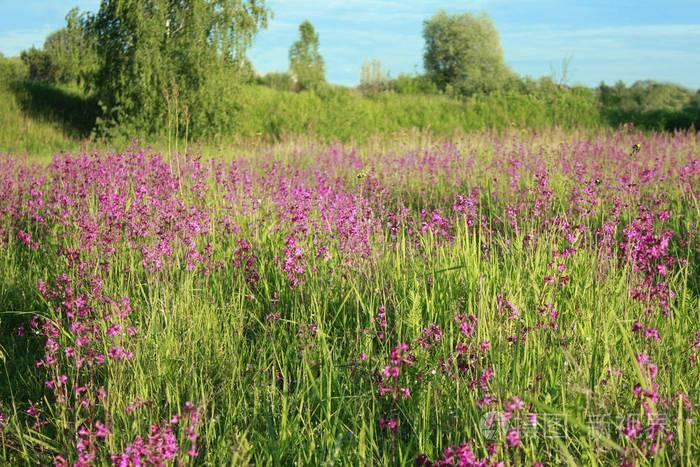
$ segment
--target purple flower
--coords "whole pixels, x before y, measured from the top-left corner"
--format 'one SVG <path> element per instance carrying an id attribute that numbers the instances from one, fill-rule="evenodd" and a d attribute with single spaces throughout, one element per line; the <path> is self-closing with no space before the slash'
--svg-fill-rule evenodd
<path id="1" fill-rule="evenodd" d="M 518 430 L 514 429 L 509 431 L 506 436 L 506 441 L 509 448 L 516 448 L 520 446 L 521 444 L 520 434 Z"/>

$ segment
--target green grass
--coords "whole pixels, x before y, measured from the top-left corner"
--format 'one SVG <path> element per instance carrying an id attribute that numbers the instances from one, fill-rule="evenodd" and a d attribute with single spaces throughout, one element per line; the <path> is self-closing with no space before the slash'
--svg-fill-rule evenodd
<path id="1" fill-rule="evenodd" d="M 122 439 L 129 439 L 182 406 L 185 400 L 196 400 L 206 406 L 206 463 L 213 465 L 254 461 L 260 464 L 321 464 L 325 462 L 408 465 L 416 452 L 436 453 L 445 446 L 473 438 L 484 449 L 486 442 L 475 429 L 483 415 L 462 383 L 439 377 L 420 386 L 410 401 L 391 407 L 378 398 L 364 367 L 381 366 L 390 348 L 374 348 L 362 332 L 381 303 L 388 307 L 397 340 L 412 340 L 426 323 L 434 322 L 444 327 L 448 343 L 460 334 L 451 324 L 453 312 L 463 307 L 480 318 L 478 339 L 494 342 L 490 355 L 497 372 L 492 392 L 503 396 L 520 395 L 537 404 L 541 420 L 562 415 L 572 426 L 562 445 L 533 440 L 522 455 L 560 465 L 570 456 L 584 464 L 610 464 L 615 458 L 611 449 L 603 447 L 575 425 L 585 423 L 589 415 L 624 416 L 635 410 L 631 397 L 620 397 L 622 381 L 600 386 L 608 367 L 621 368 L 626 376 L 635 372 L 629 314 L 637 305 L 629 299 L 626 285 L 630 271 L 613 266 L 604 279 L 599 276 L 600 262 L 593 256 L 580 256 L 571 263 L 573 286 L 556 302 L 561 315 L 561 333 L 545 331 L 521 345 L 508 345 L 505 334 L 537 322 L 536 308 L 547 295 L 542 285 L 554 240 L 544 240 L 534 252 L 514 239 L 511 253 L 484 259 L 479 242 L 462 230 L 452 246 L 425 245 L 430 252 L 424 258 L 399 252 L 388 255 L 372 268 L 345 275 L 317 273 L 297 293 L 285 292 L 281 277 L 272 264 L 273 239 L 263 234 L 254 239 L 263 250 L 262 291 L 251 295 L 234 271 L 226 269 L 205 279 L 177 273 L 149 277 L 137 268 L 127 272 L 135 262 L 126 251 L 112 264 L 110 285 L 116 294 L 134 297 L 142 330 L 132 349 L 137 359 L 105 375 L 111 397 L 106 410 L 113 426 L 121 428 Z M 667 368 L 660 383 L 666 393 L 699 391 L 696 369 L 688 363 L 682 337 L 653 356 Z M 683 288 L 679 289 L 685 303 L 673 311 L 676 318 L 658 324 L 664 336 L 690 336 L 697 330 L 698 296 Z M 3 282 L 16 293 L 28 283 L 27 269 L 34 275 L 53 267 L 40 257 L 21 270 L 10 247 L 0 261 Z M 689 452 L 684 454 L 676 444 L 662 448 L 657 462 L 668 465 L 700 455 L 696 428 L 689 423 L 685 427 Z M 397 453 L 392 450 L 392 441 L 377 431 L 376 422 L 387 410 L 400 414 L 404 425 Z M 495 310 L 497 294 L 506 294 L 525 311 L 520 321 L 506 326 Z M 299 323 L 318 322 L 318 339 L 306 350 L 295 333 Z M 137 425 L 123 411 L 132 400 L 156 400 L 155 408 L 145 409 Z M 23 348 L 4 341 L 11 367 L 29 367 Z M 272 327 L 261 322 L 271 309 L 282 311 L 284 319 Z M 365 351 L 370 361 L 355 372 L 350 369 L 357 354 Z M 10 386 L 40 386 L 40 380 L 18 381 L 19 368 Z M 272 293 L 280 290 L 279 301 L 272 307 Z M 33 307 L 22 301 L 17 308 L 31 311 Z M 114 443 L 107 445 L 115 452 L 120 446 Z M 678 275 L 687 274 L 687 265 Z"/>
<path id="2" fill-rule="evenodd" d="M 535 459 L 554 465 L 608 465 L 619 462 L 622 450 L 636 455 L 640 465 L 692 465 L 700 454 L 700 434 L 673 394 L 688 393 L 695 402 L 700 391 L 698 367 L 688 359 L 690 340 L 700 328 L 700 295 L 697 289 L 697 243 L 678 247 L 677 253 L 688 262 L 677 265 L 669 281 L 676 294 L 669 319 L 654 315 L 647 321 L 665 337 L 660 345 L 650 345 L 631 332 L 633 317 L 644 316 L 643 305 L 630 297 L 629 286 L 639 277 L 627 264 L 595 254 L 593 229 L 602 223 L 602 215 L 583 219 L 587 248 L 564 261 L 571 283 L 560 289 L 543 284 L 544 277 L 552 274 L 552 250 L 566 246 L 561 234 L 546 226 L 546 219 L 522 219 L 519 232 L 504 228 L 487 231 L 505 213 L 496 198 L 483 194 L 481 212 L 487 221 L 477 231 L 457 222 L 453 243 L 425 234 L 417 247 L 402 229 L 394 246 L 383 242 L 383 252 L 348 269 L 337 261 L 310 260 L 310 272 L 299 289 L 289 289 L 277 262 L 285 239 L 275 226 L 279 221 L 266 200 L 255 215 L 233 214 L 242 236 L 255 244 L 260 276 L 259 288 L 250 290 L 240 269 L 233 267 L 235 240 L 215 224 L 201 243 L 213 242 L 213 257 L 225 264 L 207 275 L 185 271 L 183 252 L 176 252 L 173 266 L 160 274 L 144 270 L 139 253 L 125 245 L 120 246 L 104 269 L 96 269 L 111 297 L 131 296 L 138 336 L 128 344 L 136 358 L 122 365 L 110 364 L 100 375 L 110 396 L 103 412 L 117 436 L 109 437 L 104 449 L 113 453 L 191 400 L 205 407 L 201 464 L 312 465 L 410 465 L 418 452 L 434 458 L 445 448 L 468 439 L 483 453 L 488 442 L 480 428 L 485 412 L 476 405 L 477 393 L 468 388 L 468 380 L 431 372 L 449 355 L 460 335 L 454 313 L 474 314 L 479 320 L 473 343 L 489 340 L 493 347 L 483 356 L 496 371 L 489 390 L 500 401 L 520 395 L 544 423 L 556 421 L 549 437 L 524 438 L 523 450 L 499 451 L 511 465 L 530 465 Z M 21 313 L 55 313 L 32 289 L 37 280 L 66 269 L 64 258 L 54 253 L 60 234 L 71 227 L 53 226 L 45 248 L 34 252 L 12 240 L 0 249 L 0 303 L 3 332 L 0 338 L 9 381 L 1 390 L 7 414 L 13 404 L 42 398 L 40 375 L 27 369 L 40 349 L 40 339 L 19 340 L 11 337 L 12 327 L 26 318 Z M 634 356 L 645 349 L 660 369 L 657 381 L 673 415 L 674 443 L 661 442 L 656 456 L 643 455 L 616 431 L 595 434 L 589 417 L 600 416 L 614 422 L 641 410 L 631 391 L 634 383 L 646 384 Z M 386 365 L 390 349 L 398 342 L 414 342 L 428 323 L 437 323 L 445 332 L 440 344 L 429 352 L 414 345 L 419 362 L 401 380 L 412 387 L 411 399 L 394 401 L 378 395 L 372 375 Z M 1 455 L 6 462 L 17 463 L 46 458 L 38 449 L 42 441 L 27 426 L 9 425 L 9 440 Z M 668 183 L 651 188 L 649 194 L 662 187 L 676 208 L 668 227 L 683 233 L 697 228 L 700 217 L 696 198 L 685 198 L 678 186 Z M 447 173 L 428 191 L 432 179 L 420 173 L 404 189 L 421 204 L 459 190 Z M 553 170 L 554 199 L 547 218 L 567 215 L 572 180 Z M 559 312 L 558 329 L 533 329 L 523 342 L 507 340 L 543 320 L 537 308 L 551 302 Z M 213 214 L 223 214 L 223 201 L 215 186 L 210 185 L 203 201 L 185 190 L 187 203 L 204 203 Z M 372 319 L 381 305 L 387 308 L 390 332 L 384 345 L 364 331 L 377 329 Z M 488 148 L 477 151 L 477 168 L 468 183 L 486 183 L 479 176 L 498 155 Z M 298 150 L 278 150 L 275 158 L 302 167 L 315 161 L 312 150 L 299 157 Z M 508 321 L 498 309 L 497 296 L 504 295 L 521 311 L 518 319 Z M 377 420 L 389 416 L 400 418 L 401 426 L 394 437 L 378 429 Z M 57 434 L 46 439 L 47 450 L 64 450 L 75 441 Z M 306 339 L 297 332 L 305 322 L 318 325 L 316 339 Z M 558 165 L 555 139 L 543 151 L 551 168 Z M 154 401 L 131 417 L 124 410 L 134 400 Z M 69 411 L 53 415 L 65 426 L 81 422 Z M 281 321 L 266 323 L 265 316 L 274 310 L 281 314 Z M 79 247 L 79 239 L 67 236 L 67 247 Z M 526 239 L 527 232 L 537 232 L 536 242 Z M 366 362 L 356 363 L 361 351 L 368 355 Z M 409 198 L 397 190 L 395 200 Z M 376 237 L 374 246 L 389 238 Z M 461 141 L 468 149 L 474 142 Z"/>
<path id="3" fill-rule="evenodd" d="M 462 101 L 441 96 L 418 95 L 381 94 L 374 97 L 362 97 L 346 91 L 331 91 L 321 96 L 311 92 L 295 93 L 275 90 L 262 86 L 251 86 L 244 88 L 238 133 L 245 136 L 260 134 L 277 139 L 285 135 L 312 135 L 327 141 L 362 142 L 373 136 L 391 134 L 414 129 L 428 131 L 437 135 L 449 135 L 486 129 L 503 130 L 513 128 L 541 129 L 559 127 L 567 129 L 580 128 L 599 128 L 604 126 L 597 104 L 589 96 L 572 92 L 546 98 L 514 94 L 476 97 Z"/>
<path id="4" fill-rule="evenodd" d="M 89 109 L 78 92 L 50 86 L 21 81 L 11 82 L 0 80 L 0 152 L 47 158 L 52 154 L 64 151 L 72 152 L 87 146 L 90 133 L 90 113 L 95 111 Z"/>
<path id="5" fill-rule="evenodd" d="M 178 137 L 172 134 L 140 136 L 155 147 L 169 152 L 189 146 L 202 149 L 204 153 L 220 153 L 222 148 L 234 146 L 239 148 L 306 138 L 312 141 L 363 144 L 380 139 L 391 140 L 407 133 L 417 132 L 436 137 L 449 137 L 489 129 L 501 132 L 515 128 L 546 129 L 557 127 L 564 129 L 599 129 L 605 126 L 598 104 L 590 96 L 578 91 L 563 92 L 559 95 L 543 97 L 514 94 L 487 96 L 458 100 L 442 96 L 383 94 L 367 98 L 348 90 L 330 89 L 319 95 L 311 92 L 293 93 L 256 85 L 242 86 L 238 109 L 232 109 L 236 120 L 234 133 L 214 135 L 203 140 L 185 141 L 185 129 L 180 127 Z M 55 153 L 102 148 L 122 148 L 130 146 L 136 134 L 132 132 L 109 141 L 101 140 L 95 141 L 92 137 L 98 110 L 97 104 L 77 88 L 9 79 L 0 75 L 0 152 L 26 155 L 45 160 Z"/>

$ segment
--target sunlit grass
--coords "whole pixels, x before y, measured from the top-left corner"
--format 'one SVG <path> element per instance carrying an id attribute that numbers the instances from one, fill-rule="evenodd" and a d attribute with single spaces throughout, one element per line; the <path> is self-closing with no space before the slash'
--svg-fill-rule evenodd
<path id="1" fill-rule="evenodd" d="M 187 456 L 187 435 L 176 425 L 179 460 L 200 464 L 290 464 L 411 465 L 420 454 L 436 461 L 448 447 L 468 441 L 475 454 L 512 465 L 551 464 L 609 465 L 627 460 L 641 465 L 691 465 L 700 454 L 700 438 L 693 422 L 700 386 L 697 362 L 700 301 L 698 290 L 698 143 L 695 135 L 608 134 L 594 138 L 558 133 L 486 134 L 450 141 L 375 143 L 359 147 L 289 144 L 249 148 L 204 162 L 174 157 L 161 162 L 146 155 L 58 159 L 55 167 L 28 169 L 24 163 L 5 162 L 7 186 L 0 193 L 0 308 L 6 385 L 0 386 L 3 458 L 8 463 L 51 462 L 59 455 L 70 463 L 79 459 L 76 432 L 86 425 L 99 465 L 140 436 L 147 437 L 151 425 L 167 421 L 190 401 L 201 411 L 196 457 Z M 35 368 L 34 361 L 45 357 L 46 332 L 28 324 L 33 314 L 60 323 L 59 349 L 77 348 L 65 305 L 67 291 L 45 300 L 36 288 L 40 280 L 56 285 L 65 272 L 74 290 L 92 298 L 96 341 L 85 346 L 105 354 L 117 343 L 134 355 L 130 360 L 109 357 L 93 371 L 77 367 L 74 359 L 60 357 L 56 367 Z M 633 298 L 632 289 L 643 286 L 643 267 L 673 257 L 668 275 L 654 278 L 674 292 L 667 310 L 652 298 Z M 61 403 L 45 385 L 63 372 L 86 388 L 87 409 L 76 395 Z M 106 310 L 121 309 L 122 297 L 129 297 L 132 311 L 120 323 L 134 327 L 135 335 L 108 336 Z M 652 209 L 654 228 L 642 243 L 626 243 L 633 225 L 645 225 L 638 207 Z M 402 343 L 409 343 L 414 362 L 393 363 L 391 354 Z M 486 424 L 490 412 L 513 415 L 508 429 Z M 34 419 L 25 413 L 31 401 L 39 405 L 47 425 L 32 427 Z M 628 250 L 660 247 L 658 258 L 641 259 Z M 43 207 L 37 207 L 29 187 L 40 175 Z M 624 430 L 635 416 L 641 422 L 640 435 Z M 674 233 L 667 250 L 659 246 L 664 229 Z M 105 438 L 94 436 L 98 420 L 111 430 Z M 601 232 L 606 222 L 615 228 L 608 245 Z M 638 159 L 629 159 L 632 142 L 642 142 Z M 396 380 L 382 375 L 392 365 L 401 368 Z M 659 369 L 653 379 L 641 352 Z M 513 397 L 523 400 L 523 409 L 508 409 Z M 626 188 L 630 171 L 639 187 Z M 648 431 L 663 417 L 658 434 Z M 18 231 L 33 233 L 28 244 Z M 456 209 L 457 194 L 468 200 Z M 395 431 L 379 422 L 396 421 Z"/>

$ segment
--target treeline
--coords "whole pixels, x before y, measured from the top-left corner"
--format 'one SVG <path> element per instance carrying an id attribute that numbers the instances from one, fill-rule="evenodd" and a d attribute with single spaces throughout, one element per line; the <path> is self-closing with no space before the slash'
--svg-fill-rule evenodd
<path id="1" fill-rule="evenodd" d="M 418 129 L 441 135 L 488 129 L 528 128 L 537 129 L 560 127 L 569 129 L 580 128 L 598 128 L 606 126 L 595 100 L 590 98 L 590 89 L 577 89 L 549 95 L 507 94 L 478 95 L 456 99 L 444 95 L 381 93 L 367 97 L 361 96 L 355 91 L 339 89 L 326 93 L 307 91 L 300 92 L 280 91 L 266 86 L 244 86 L 241 102 L 241 120 L 237 132 L 243 136 L 265 135 L 275 139 L 291 134 L 311 134 L 328 141 L 361 141 L 378 134 L 392 134 L 411 129 Z"/>
<path id="2" fill-rule="evenodd" d="M 570 128 L 598 128 L 606 126 L 591 90 L 583 87 L 564 90 L 553 86 L 552 92 L 523 93 L 476 95 L 457 99 L 443 94 L 390 90 L 366 94 L 360 90 L 327 85 L 314 89 L 298 90 L 283 90 L 260 84 L 253 79 L 238 86 L 235 107 L 231 110 L 237 122 L 232 132 L 210 133 L 205 138 L 189 133 L 189 139 L 211 143 L 224 142 L 233 138 L 262 138 L 274 141 L 293 135 L 310 135 L 326 141 L 364 141 L 380 134 L 388 135 L 412 129 L 422 130 L 441 135 L 484 129 L 530 128 L 543 129 L 555 127 Z M 15 117 L 0 128 L 0 151 L 42 148 L 39 142 L 29 141 L 18 147 L 15 143 L 17 134 L 27 131 L 35 132 L 38 126 L 17 127 L 26 119 L 18 118 L 19 109 L 36 121 L 57 123 L 60 134 L 79 139 L 99 135 L 99 108 L 94 97 L 83 95 L 75 85 L 56 85 L 26 80 L 26 68 L 20 60 L 12 60 L 12 76 L 15 81 L 11 87 L 13 94 L 0 82 L 0 100 L 6 103 L 17 101 L 17 105 L 5 111 L 1 118 Z M 147 141 L 160 141 L 185 138 L 185 127 L 172 124 L 170 131 L 147 135 L 143 132 L 125 130 L 120 134 L 115 132 L 107 139 L 119 145 L 126 144 L 134 137 Z M 74 147 L 47 130 L 40 136 L 51 141 L 43 146 L 46 152 Z"/>
<path id="3" fill-rule="evenodd" d="M 424 74 L 391 76 L 377 59 L 365 62 L 360 71 L 360 84 L 355 89 L 328 84 L 324 61 L 320 53 L 320 38 L 310 21 L 300 24 L 298 39 L 290 45 L 288 70 L 258 76 L 246 54 L 256 34 L 267 25 L 271 12 L 261 0 L 189 0 L 183 3 L 166 0 L 103 0 L 96 13 L 83 13 L 73 8 L 66 17 L 66 26 L 50 35 L 41 49 L 32 48 L 21 53 L 21 61 L 4 59 L 0 79 L 8 83 L 25 112 L 61 115 L 71 134 L 109 139 L 139 136 L 197 139 L 216 139 L 234 135 L 253 136 L 262 134 L 276 138 L 288 133 L 313 133 L 328 139 L 362 138 L 378 132 L 392 132 L 413 127 L 443 133 L 484 128 L 527 127 L 594 127 L 630 123 L 646 129 L 669 130 L 700 126 L 700 94 L 677 85 L 644 81 L 628 86 L 620 82 L 612 86 L 602 83 L 599 87 L 569 86 L 565 77 L 521 78 L 505 64 L 496 27 L 487 15 L 437 13 L 424 22 Z"/>
<path id="4" fill-rule="evenodd" d="M 604 116 L 611 125 L 616 126 L 630 122 L 641 128 L 659 130 L 668 130 L 693 128 L 700 129 L 700 91 L 694 92 L 684 87 L 673 84 L 648 81 L 636 81 L 632 86 L 628 87 L 620 81 L 613 86 L 601 84 L 598 89 L 598 95 Z"/>
<path id="5" fill-rule="evenodd" d="M 620 81 L 613 86 L 602 83 L 596 89 L 569 85 L 565 69 L 560 76 L 536 79 L 519 76 L 505 64 L 497 30 L 491 19 L 485 14 L 476 15 L 464 14 L 452 15 L 441 11 L 424 22 L 425 53 L 423 58 L 425 73 L 413 75 L 403 74 L 393 79 L 378 59 L 365 61 L 361 69 L 358 90 L 365 97 L 388 99 L 387 95 L 438 95 L 453 98 L 468 106 L 474 107 L 478 103 L 496 104 L 493 114 L 500 114 L 505 118 L 494 120 L 489 116 L 480 120 L 486 125 L 501 127 L 513 122 L 534 126 L 546 121 L 552 125 L 569 126 L 572 120 L 583 126 L 606 124 L 614 127 L 630 123 L 648 130 L 674 130 L 700 127 L 700 91 L 694 91 L 675 84 L 640 80 L 629 87 Z M 299 87 L 293 73 L 275 72 L 257 78 L 257 83 L 284 91 L 298 91 Z M 526 103 L 533 107 L 526 113 L 532 117 L 523 123 L 520 112 L 506 116 L 501 113 L 504 101 L 511 101 L 505 108 L 511 111 Z M 584 112 L 578 115 L 562 114 L 561 101 L 569 103 L 576 102 L 575 109 Z M 474 119 L 468 117 L 464 122 L 464 129 L 471 129 Z M 458 111 L 461 116 L 470 115 L 469 112 Z M 599 114 L 595 117 L 591 115 L 595 108 Z"/>

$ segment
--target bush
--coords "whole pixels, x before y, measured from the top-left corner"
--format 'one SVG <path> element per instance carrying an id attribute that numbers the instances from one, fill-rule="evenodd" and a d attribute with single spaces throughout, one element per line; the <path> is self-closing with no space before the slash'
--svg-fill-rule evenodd
<path id="1" fill-rule="evenodd" d="M 392 80 L 388 83 L 388 88 L 393 91 L 400 94 L 438 94 L 439 92 L 437 85 L 426 75 L 420 75 L 400 74 L 396 79 Z"/>
<path id="2" fill-rule="evenodd" d="M 283 91 L 293 91 L 295 88 L 295 82 L 290 73 L 284 72 L 270 72 L 258 79 L 258 83 L 276 90 Z"/>
<path id="3" fill-rule="evenodd" d="M 32 46 L 31 48 L 21 53 L 21 59 L 27 67 L 29 79 L 34 81 L 49 82 L 56 82 L 57 71 L 56 68 L 51 59 L 50 55 L 46 52 Z"/>
<path id="4" fill-rule="evenodd" d="M 565 128 L 595 128 L 603 126 L 599 106 L 593 93 L 582 88 L 563 89 L 558 95 L 542 96 L 503 93 L 459 99 L 439 95 L 380 93 L 370 99 L 355 95 L 349 89 L 329 86 L 322 92 L 305 91 L 300 93 L 279 91 L 263 86 L 243 86 L 241 107 L 236 132 L 243 136 L 267 135 L 275 141 L 286 135 L 308 135 L 318 137 L 326 141 L 365 141 L 375 136 L 413 129 L 425 130 L 444 135 L 460 132 L 485 129 L 528 128 L 542 129 L 557 126 Z"/>
<path id="5" fill-rule="evenodd" d="M 28 69 L 25 63 L 20 59 L 16 57 L 5 57 L 0 54 L 0 86 L 7 85 L 13 82 L 26 79 L 28 75 Z"/>
<path id="6" fill-rule="evenodd" d="M 697 122 L 693 103 L 697 96 L 693 91 L 679 85 L 667 83 L 661 83 L 647 80 L 635 82 L 632 86 L 628 87 L 620 81 L 613 86 L 609 86 L 603 83 L 597 88 L 604 115 L 612 126 L 616 126 L 626 123 L 632 123 L 641 128 L 652 130 L 671 130 L 688 128 Z"/>

